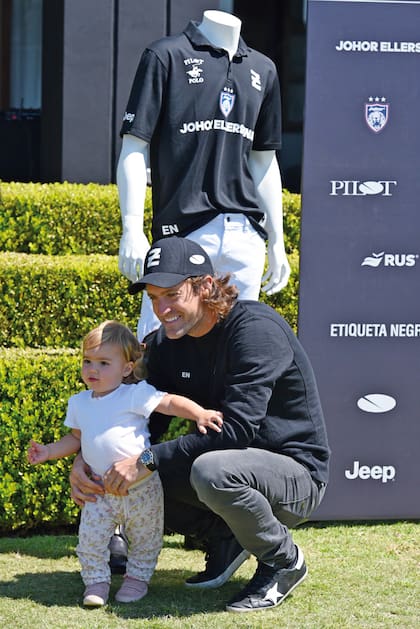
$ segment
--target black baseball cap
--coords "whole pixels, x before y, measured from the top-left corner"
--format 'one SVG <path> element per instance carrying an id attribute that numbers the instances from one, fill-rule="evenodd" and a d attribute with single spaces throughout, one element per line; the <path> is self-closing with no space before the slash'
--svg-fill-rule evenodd
<path id="1" fill-rule="evenodd" d="M 148 252 L 144 263 L 143 276 L 129 286 L 128 290 L 129 294 L 135 294 L 144 289 L 146 284 L 167 288 L 174 286 L 188 278 L 205 275 L 214 275 L 213 267 L 209 257 L 205 251 L 200 245 L 189 239 L 175 236 L 171 236 L 154 242 Z"/>

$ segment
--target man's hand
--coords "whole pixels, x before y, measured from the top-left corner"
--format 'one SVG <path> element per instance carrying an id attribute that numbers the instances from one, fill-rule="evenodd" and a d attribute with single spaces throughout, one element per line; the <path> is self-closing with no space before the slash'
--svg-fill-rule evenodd
<path id="1" fill-rule="evenodd" d="M 96 495 L 102 495 L 105 493 L 103 485 L 99 480 L 89 476 L 90 468 L 83 459 L 80 453 L 76 457 L 70 474 L 71 494 L 72 499 L 80 506 L 83 507 L 86 502 L 96 502 Z"/>
<path id="2" fill-rule="evenodd" d="M 283 241 L 271 242 L 269 238 L 268 247 L 268 268 L 261 281 L 266 283 L 261 290 L 268 295 L 272 295 L 280 291 L 287 285 L 290 274 L 290 266 L 288 262 Z"/>
<path id="3" fill-rule="evenodd" d="M 137 463 L 138 455 L 114 463 L 104 475 L 103 477 L 104 485 L 106 492 L 116 495 L 127 495 L 130 486 L 139 481 L 143 480 L 152 473 L 152 472 L 145 467 L 140 465 L 138 470 Z"/>

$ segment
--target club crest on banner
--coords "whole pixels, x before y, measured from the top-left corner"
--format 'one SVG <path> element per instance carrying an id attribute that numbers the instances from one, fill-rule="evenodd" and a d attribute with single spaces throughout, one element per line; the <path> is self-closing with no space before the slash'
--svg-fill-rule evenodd
<path id="1" fill-rule="evenodd" d="M 233 108 L 235 100 L 235 95 L 231 93 L 223 90 L 220 94 L 219 102 L 219 106 L 222 113 L 226 118 L 229 115 Z"/>
<path id="2" fill-rule="evenodd" d="M 369 97 L 369 102 L 365 104 L 365 118 L 369 127 L 373 132 L 377 133 L 383 130 L 387 123 L 389 118 L 389 106 L 386 102 L 386 98 L 382 97 Z"/>

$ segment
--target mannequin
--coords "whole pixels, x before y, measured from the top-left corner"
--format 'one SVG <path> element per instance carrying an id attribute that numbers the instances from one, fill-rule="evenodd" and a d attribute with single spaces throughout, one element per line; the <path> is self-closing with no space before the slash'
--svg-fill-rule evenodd
<path id="1" fill-rule="evenodd" d="M 260 242 L 243 245 L 248 250 L 241 252 L 244 257 L 254 258 L 262 255 L 258 280 L 250 293 L 247 292 L 246 281 L 237 276 L 234 267 L 218 269 L 218 263 L 207 248 L 206 241 L 200 239 L 216 229 L 209 218 L 207 223 L 199 225 L 200 229 L 187 231 L 184 236 L 198 241 L 208 252 L 217 272 L 224 273 L 232 270 L 233 282 L 237 284 L 242 298 L 257 299 L 262 280 L 267 283 L 261 289 L 269 295 L 277 293 L 288 283 L 290 269 L 284 248 L 282 206 L 282 182 L 275 149 L 256 150 L 252 147 L 246 153 L 248 171 L 252 179 L 259 210 L 264 216 L 264 228 L 268 237 L 268 270 L 261 280 L 265 251 Z M 147 181 L 146 170 L 148 152 L 150 147 L 149 141 L 127 130 L 123 127 L 122 134 L 123 138 L 122 147 L 117 169 L 117 178 L 123 229 L 119 254 L 119 271 L 133 282 L 142 272 L 143 263 L 150 244 L 143 232 L 144 206 Z M 214 49 L 226 51 L 230 61 L 239 53 L 245 44 L 240 38 L 241 21 L 233 15 L 220 11 L 205 11 L 201 22 L 196 26 L 200 33 Z M 142 338 L 156 326 L 150 320 L 151 307 L 144 295 L 140 320 L 145 320 L 144 325 L 139 324 L 138 335 Z M 203 82 L 207 80 L 206 70 L 208 61 L 201 61 L 202 65 L 194 67 L 197 75 L 204 76 Z M 247 259 L 241 261 L 242 277 L 252 277 L 255 271 L 246 272 Z M 222 176 L 229 174 L 230 167 L 222 171 Z M 243 102 L 243 93 L 239 92 L 233 99 L 241 97 Z M 194 54 L 199 55 L 202 48 L 198 47 Z M 235 213 L 233 218 L 239 218 L 240 214 Z M 230 211 L 228 206 L 223 215 Z M 228 133 L 230 140 L 233 133 Z M 152 165 L 152 181 L 154 172 Z"/>

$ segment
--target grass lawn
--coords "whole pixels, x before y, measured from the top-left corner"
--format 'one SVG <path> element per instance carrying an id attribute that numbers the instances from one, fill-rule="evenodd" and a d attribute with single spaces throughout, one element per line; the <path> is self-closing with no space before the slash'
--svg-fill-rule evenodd
<path id="1" fill-rule="evenodd" d="M 0 626 L 9 629 L 105 629 L 123 628 L 214 629 L 253 628 L 333 629 L 420 628 L 419 522 L 367 523 L 326 523 L 305 525 L 294 532 L 294 538 L 304 551 L 309 570 L 308 578 L 278 607 L 267 612 L 236 614 L 224 612 L 224 604 L 252 575 L 255 569 L 255 559 L 249 559 L 226 585 L 216 590 L 191 591 L 183 586 L 183 580 L 203 567 L 203 555 L 198 551 L 188 551 L 183 548 L 183 538 L 178 536 L 166 537 L 157 570 L 152 580 L 148 596 L 138 603 L 117 605 L 112 599 L 122 578 L 114 575 L 109 605 L 101 609 L 85 610 L 80 605 L 83 588 L 75 555 L 76 537 L 69 535 L 22 538 L 0 538 Z"/>

